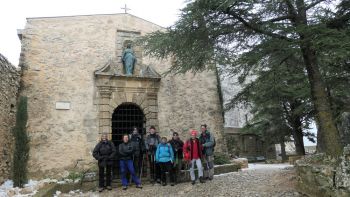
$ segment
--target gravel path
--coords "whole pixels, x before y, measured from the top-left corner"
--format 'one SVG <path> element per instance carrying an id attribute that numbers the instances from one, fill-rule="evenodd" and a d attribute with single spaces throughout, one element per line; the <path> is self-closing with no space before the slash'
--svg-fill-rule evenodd
<path id="1" fill-rule="evenodd" d="M 144 185 L 144 189 L 138 189 L 132 186 L 126 191 L 121 190 L 121 188 L 115 188 L 111 191 L 105 191 L 101 193 L 96 192 L 92 192 L 76 194 L 61 194 L 58 196 L 100 196 L 104 197 L 121 196 L 145 197 L 148 196 L 189 196 L 193 197 L 202 196 L 226 196 L 249 197 L 293 197 L 302 196 L 295 189 L 295 185 L 296 179 L 294 170 L 290 165 L 266 164 L 253 164 L 248 166 L 250 168 L 238 172 L 234 172 L 215 176 L 213 181 L 208 181 L 203 184 L 199 183 L 192 185 L 189 183 L 182 183 L 172 187 L 173 186 L 149 185 L 151 184 Z"/>

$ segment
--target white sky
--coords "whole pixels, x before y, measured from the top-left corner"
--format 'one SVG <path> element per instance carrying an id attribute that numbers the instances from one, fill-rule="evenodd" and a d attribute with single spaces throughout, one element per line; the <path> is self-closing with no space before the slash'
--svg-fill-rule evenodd
<path id="1" fill-rule="evenodd" d="M 120 8 L 126 4 L 131 10 L 127 12 L 129 13 L 165 27 L 172 25 L 177 19 L 180 9 L 185 5 L 183 0 L 8 0 L 1 3 L 0 20 L 0 53 L 7 57 L 12 64 L 16 66 L 18 65 L 20 50 L 20 42 L 17 36 L 17 29 L 23 29 L 26 22 L 26 18 L 31 17 L 63 16 L 72 15 L 101 14 L 121 13 L 125 11 Z"/>

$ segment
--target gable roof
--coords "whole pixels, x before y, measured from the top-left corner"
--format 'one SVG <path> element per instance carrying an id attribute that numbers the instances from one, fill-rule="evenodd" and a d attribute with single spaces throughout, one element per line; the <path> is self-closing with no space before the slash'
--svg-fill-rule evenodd
<path id="1" fill-rule="evenodd" d="M 142 18 L 128 13 L 113 13 L 111 14 L 99 14 L 83 15 L 73 15 L 61 16 L 57 16 L 41 17 L 28 17 L 26 18 L 27 22 L 29 20 L 51 19 L 60 18 L 79 17 L 88 17 L 99 16 L 103 16 L 120 15 L 128 15 L 133 17 L 136 18 L 140 19 L 144 21 L 152 24 L 162 28 L 166 28 L 162 26 L 145 19 Z"/>

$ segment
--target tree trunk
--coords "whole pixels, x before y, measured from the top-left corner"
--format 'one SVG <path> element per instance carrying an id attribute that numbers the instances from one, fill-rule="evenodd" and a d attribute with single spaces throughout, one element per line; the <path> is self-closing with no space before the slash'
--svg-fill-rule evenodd
<path id="1" fill-rule="evenodd" d="M 294 119 L 293 130 L 293 134 L 294 142 L 296 149 L 297 156 L 298 155 L 305 155 L 305 149 L 304 145 L 303 138 L 302 124 L 298 116 Z"/>
<path id="2" fill-rule="evenodd" d="M 281 152 L 282 162 L 283 162 L 287 161 L 287 157 L 285 147 L 285 142 L 283 138 L 282 137 L 280 144 L 281 148 Z"/>
<path id="3" fill-rule="evenodd" d="M 300 46 L 305 66 L 310 84 L 312 101 L 316 112 L 316 120 L 319 126 L 318 135 L 322 134 L 321 135 L 324 145 L 325 150 L 320 150 L 323 151 L 327 154 L 333 156 L 339 156 L 342 152 L 342 147 L 340 141 L 339 135 L 333 116 L 329 99 L 327 95 L 326 88 L 323 81 L 319 66 L 317 60 L 316 51 L 313 49 L 311 41 L 312 37 L 312 30 L 308 29 L 307 30 L 308 24 L 305 4 L 304 0 L 296 1 L 297 14 L 292 22 L 298 30 Z M 293 10 L 289 11 L 296 13 Z"/>
<path id="4" fill-rule="evenodd" d="M 301 117 L 300 115 L 297 115 L 296 111 L 295 113 L 296 108 L 300 107 L 301 103 L 297 100 L 299 99 L 295 99 L 294 101 L 290 103 L 290 111 L 291 109 L 290 116 L 290 123 L 292 127 L 293 131 L 292 130 L 292 135 L 294 139 L 294 143 L 296 150 L 296 154 L 299 155 L 305 155 L 305 149 L 303 139 L 303 133 Z"/>
<path id="5" fill-rule="evenodd" d="M 309 80 L 311 88 L 311 94 L 314 106 L 316 113 L 316 120 L 319 127 L 318 131 L 318 135 L 323 138 L 324 146 L 325 150 L 319 150 L 333 156 L 339 156 L 342 151 L 342 147 L 340 142 L 338 130 L 337 130 L 331 109 L 329 100 L 328 99 L 325 86 L 323 83 L 321 74 L 319 68 L 317 64 L 317 60 L 316 55 L 314 50 L 312 50 L 309 44 L 304 44 L 301 49 L 303 56 Z"/>

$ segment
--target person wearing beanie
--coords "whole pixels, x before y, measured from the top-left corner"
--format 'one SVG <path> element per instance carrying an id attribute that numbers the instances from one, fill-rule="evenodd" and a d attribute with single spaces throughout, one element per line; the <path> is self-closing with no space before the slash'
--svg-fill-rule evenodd
<path id="1" fill-rule="evenodd" d="M 191 130 L 191 138 L 187 140 L 183 147 L 184 155 L 184 160 L 190 163 L 191 167 L 190 168 L 191 184 L 193 185 L 196 183 L 196 179 L 194 169 L 194 165 L 196 164 L 198 171 L 198 177 L 200 182 L 203 183 L 205 182 L 203 176 L 203 172 L 201 160 L 203 148 L 198 138 L 197 137 L 197 133 L 199 133 L 195 130 Z"/>
<path id="2" fill-rule="evenodd" d="M 160 183 L 160 167 L 158 163 L 156 163 L 155 159 L 155 155 L 157 147 L 160 143 L 160 137 L 156 132 L 156 130 L 154 126 L 151 126 L 149 130 L 149 134 L 146 138 L 145 141 L 145 145 L 147 153 L 146 155 L 148 159 L 150 168 L 150 171 L 151 183 L 153 183 L 156 181 L 158 183 Z"/>
<path id="3" fill-rule="evenodd" d="M 184 142 L 179 138 L 179 134 L 177 132 L 173 132 L 173 136 L 171 140 L 169 142 L 171 145 L 173 149 L 174 153 L 174 159 L 175 157 L 174 163 L 172 169 L 175 178 L 175 182 L 177 182 L 177 177 L 178 177 L 180 172 L 182 168 L 183 154 L 183 148 Z"/>
<path id="4" fill-rule="evenodd" d="M 174 186 L 174 182 L 175 182 L 174 178 L 174 174 L 173 174 L 171 169 L 172 169 L 174 159 L 174 155 L 173 150 L 170 144 L 168 142 L 167 144 L 167 139 L 166 137 L 162 137 L 161 139 L 161 143 L 157 146 L 156 155 L 156 162 L 159 163 L 161 171 L 161 177 L 162 185 L 165 186 L 167 185 L 166 174 L 166 172 L 168 172 L 170 177 L 171 185 L 172 186 Z"/>

